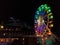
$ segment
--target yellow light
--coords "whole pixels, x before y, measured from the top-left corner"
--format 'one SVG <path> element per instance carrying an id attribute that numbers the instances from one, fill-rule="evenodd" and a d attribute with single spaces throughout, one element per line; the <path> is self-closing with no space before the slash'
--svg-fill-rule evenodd
<path id="1" fill-rule="evenodd" d="M 48 32 L 48 35 L 52 35 L 52 33 L 50 32 Z"/>
<path id="2" fill-rule="evenodd" d="M 38 37 L 41 36 L 37 34 L 36 36 Z"/>
<path id="3" fill-rule="evenodd" d="M 46 32 L 46 30 L 43 31 Z"/>
<path id="4" fill-rule="evenodd" d="M 50 15 L 52 15 L 52 13 L 47 14 Z"/>
<path id="5" fill-rule="evenodd" d="M 53 24 L 51 24 L 50 27 L 53 27 Z"/>
<path id="6" fill-rule="evenodd" d="M 1 27 L 2 28 L 4 28 L 3 24 Z"/>

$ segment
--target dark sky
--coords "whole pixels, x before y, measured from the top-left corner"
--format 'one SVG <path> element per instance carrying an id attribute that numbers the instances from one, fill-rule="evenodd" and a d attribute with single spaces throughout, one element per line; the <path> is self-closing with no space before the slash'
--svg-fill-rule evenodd
<path id="1" fill-rule="evenodd" d="M 45 0 L 44 1 L 42 0 L 24 0 L 20 1 L 20 0 L 19 1 L 15 0 L 14 1 L 8 0 L 4 0 L 1 2 L 0 11 L 0 20 L 5 20 L 10 16 L 14 16 L 12 17 L 19 18 L 21 20 L 26 22 L 32 26 L 33 26 L 33 20 L 34 14 L 36 10 L 41 4 L 45 4 L 45 3 L 49 5 L 50 6 L 54 16 L 54 28 L 53 29 L 55 33 L 59 32 L 57 33 L 60 33 L 60 1 L 58 0 L 54 1 L 56 0 L 47 0 L 49 1 Z M 56 32 L 56 31 L 57 31 L 58 32 Z"/>

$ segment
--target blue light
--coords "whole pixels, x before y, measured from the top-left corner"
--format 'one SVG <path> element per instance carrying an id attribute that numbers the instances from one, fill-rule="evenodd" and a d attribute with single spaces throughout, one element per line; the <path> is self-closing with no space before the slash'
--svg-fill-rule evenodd
<path id="1" fill-rule="evenodd" d="M 41 15 L 42 17 L 45 13 L 45 11 L 42 11 L 38 13 Z"/>

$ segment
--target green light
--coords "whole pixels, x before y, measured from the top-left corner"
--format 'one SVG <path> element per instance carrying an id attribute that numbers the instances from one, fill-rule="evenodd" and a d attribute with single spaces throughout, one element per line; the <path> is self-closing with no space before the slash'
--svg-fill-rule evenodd
<path id="1" fill-rule="evenodd" d="M 45 4 L 44 7 L 47 7 L 47 4 Z"/>
<path id="2" fill-rule="evenodd" d="M 50 7 L 45 7 L 46 10 L 50 10 Z"/>
<path id="3" fill-rule="evenodd" d="M 44 7 L 47 9 L 49 7 Z"/>
<path id="4" fill-rule="evenodd" d="M 44 5 L 41 5 L 42 8 Z"/>
<path id="5" fill-rule="evenodd" d="M 51 45 L 52 43 L 53 42 L 49 39 L 46 40 L 46 45 Z"/>
<path id="6" fill-rule="evenodd" d="M 39 16 L 37 15 L 35 15 L 35 17 L 37 20 Z"/>
<path id="7" fill-rule="evenodd" d="M 43 10 L 46 8 L 42 7 L 42 11 Z"/>
<path id="8" fill-rule="evenodd" d="M 51 12 L 51 9 L 50 9 L 46 11 L 48 12 L 47 13 Z"/>
<path id="9" fill-rule="evenodd" d="M 50 12 L 51 12 L 51 10 L 47 10 Z"/>
<path id="10" fill-rule="evenodd" d="M 51 9 L 49 8 L 51 7 L 47 7 L 47 10 Z"/>
<path id="11" fill-rule="evenodd" d="M 47 6 L 47 4 L 44 5 L 45 9 L 49 8 Z"/>
<path id="12" fill-rule="evenodd" d="M 52 17 L 54 16 L 50 16 L 50 19 L 54 18 Z"/>
<path id="13" fill-rule="evenodd" d="M 44 9 L 44 7 L 41 8 Z"/>
<path id="14" fill-rule="evenodd" d="M 39 11 L 35 12 L 38 14 L 39 14 Z"/>
<path id="15" fill-rule="evenodd" d="M 41 11 L 41 7 L 39 7 L 38 10 Z"/>

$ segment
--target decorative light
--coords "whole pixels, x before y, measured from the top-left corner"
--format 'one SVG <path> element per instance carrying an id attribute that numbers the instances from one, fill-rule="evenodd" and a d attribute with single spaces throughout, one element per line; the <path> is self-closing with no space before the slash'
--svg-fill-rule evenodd
<path id="1" fill-rule="evenodd" d="M 54 17 L 51 15 L 50 18 L 51 19 Z"/>
<path id="2" fill-rule="evenodd" d="M 50 27 L 53 27 L 53 24 L 50 24 Z"/>
<path id="3" fill-rule="evenodd" d="M 51 10 L 50 7 L 47 7 L 47 10 Z"/>
<path id="4" fill-rule="evenodd" d="M 51 12 L 50 8 L 48 11 L 47 9 L 47 13 Z"/>
<path id="5" fill-rule="evenodd" d="M 44 7 L 41 8 L 44 9 Z"/>
<path id="6" fill-rule="evenodd" d="M 1 26 L 2 30 L 4 27 L 2 24 Z"/>
<path id="7" fill-rule="evenodd" d="M 38 10 L 41 11 L 41 7 L 39 7 Z"/>
<path id="8" fill-rule="evenodd" d="M 47 7 L 47 4 L 45 4 L 44 7 Z"/>
<path id="9" fill-rule="evenodd" d="M 39 15 L 39 11 L 35 12 Z"/>
<path id="10" fill-rule="evenodd" d="M 37 34 L 36 36 L 38 37 L 41 36 Z"/>
<path id="11" fill-rule="evenodd" d="M 51 13 L 48 14 L 49 16 L 53 14 Z"/>
<path id="12" fill-rule="evenodd" d="M 50 32 L 48 32 L 48 35 L 52 35 L 52 33 Z"/>
<path id="13" fill-rule="evenodd" d="M 41 5 L 42 8 L 44 5 Z"/>
<path id="14" fill-rule="evenodd" d="M 35 17 L 37 20 L 39 16 L 37 15 L 35 15 Z"/>

